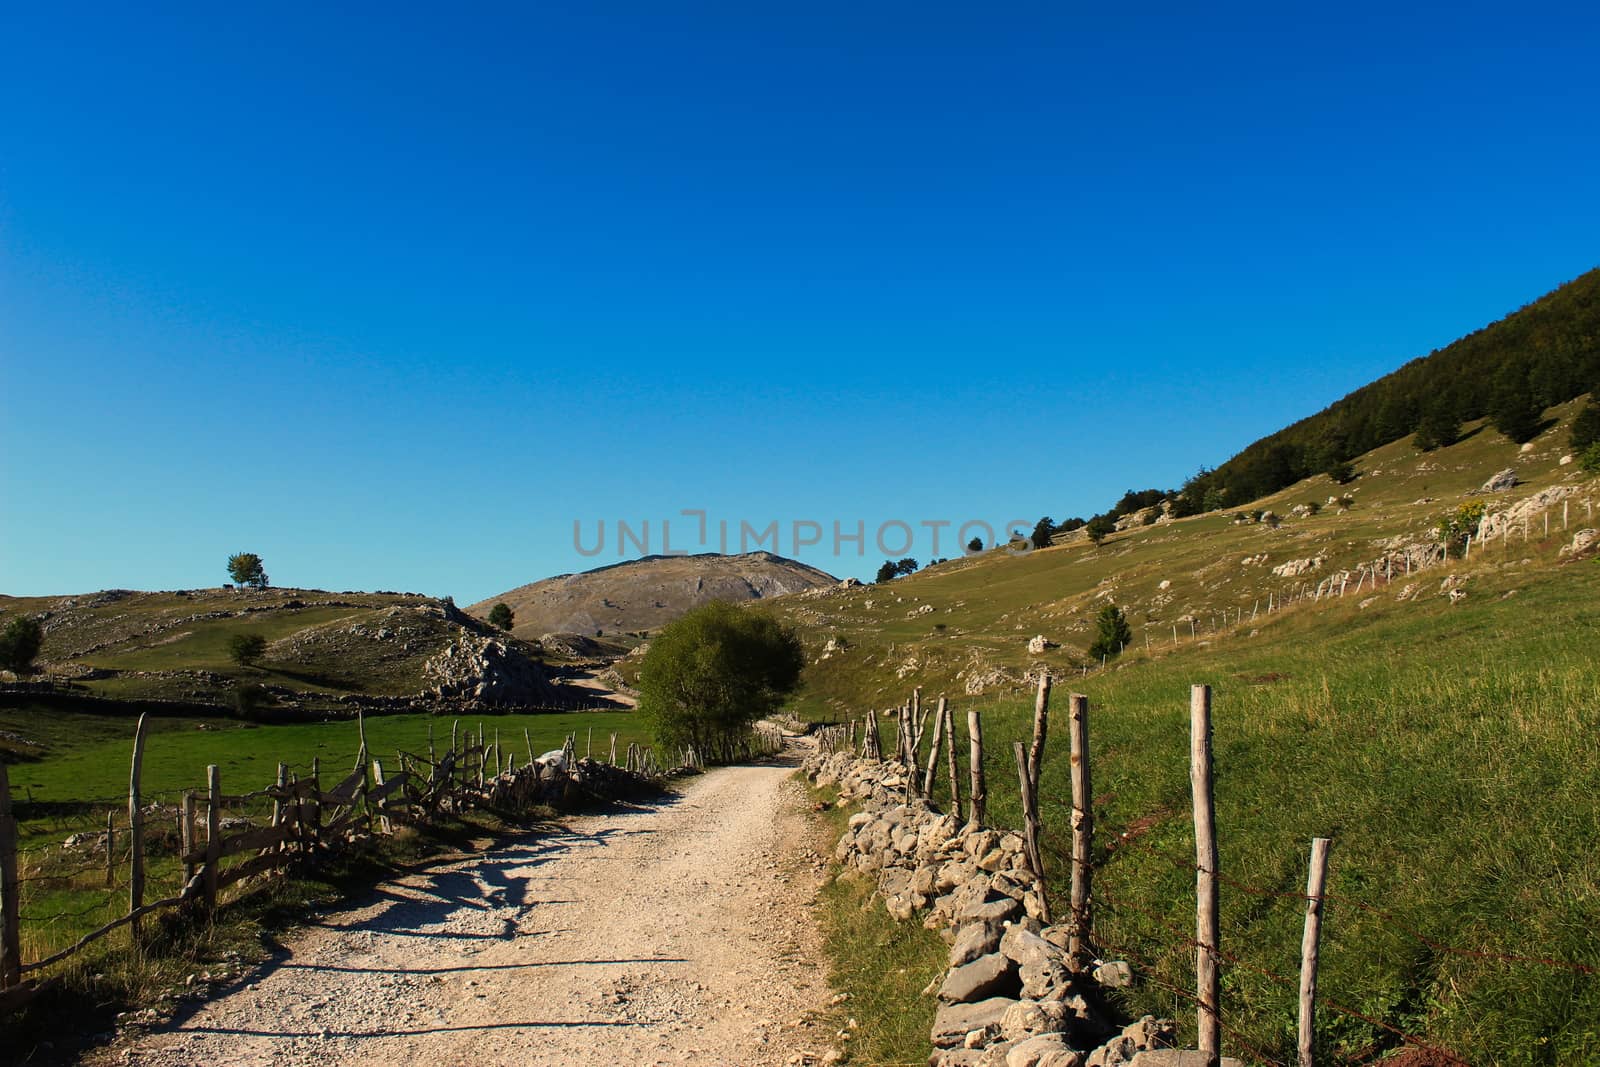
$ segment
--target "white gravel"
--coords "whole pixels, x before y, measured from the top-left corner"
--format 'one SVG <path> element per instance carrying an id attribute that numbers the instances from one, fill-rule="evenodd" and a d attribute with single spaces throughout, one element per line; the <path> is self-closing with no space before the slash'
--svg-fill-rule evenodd
<path id="1" fill-rule="evenodd" d="M 783 1064 L 807 1062 L 828 1050 L 830 1032 L 816 1017 L 829 997 L 812 910 L 824 870 L 790 765 L 724 768 L 683 782 L 681 795 L 663 804 L 570 819 L 565 830 L 507 841 L 475 860 L 444 866 L 390 885 L 293 937 L 288 951 L 226 994 L 137 1039 L 121 1041 L 97 1057 L 100 1061 L 152 1065 L 519 1064 Z"/>

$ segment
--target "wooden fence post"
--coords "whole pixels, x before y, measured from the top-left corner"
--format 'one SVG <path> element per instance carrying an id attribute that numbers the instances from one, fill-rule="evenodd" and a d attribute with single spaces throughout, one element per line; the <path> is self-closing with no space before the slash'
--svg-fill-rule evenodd
<path id="1" fill-rule="evenodd" d="M 386 835 L 392 835 L 392 824 L 387 815 L 382 813 L 387 803 L 386 798 L 380 798 L 378 802 L 379 811 L 378 822 L 380 832 Z M 374 759 L 372 765 L 375 784 L 380 787 L 385 784 L 385 779 L 381 761 Z M 369 834 L 370 832 L 370 804 L 369 806 Z"/>
<path id="2" fill-rule="evenodd" d="M 109 809 L 106 814 L 105 847 L 106 856 L 105 863 L 105 884 L 108 889 L 115 886 L 115 837 L 116 833 L 114 824 L 115 812 Z"/>
<path id="3" fill-rule="evenodd" d="M 1089 702 L 1085 695 L 1073 694 L 1069 697 L 1070 713 L 1069 723 L 1072 802 L 1073 859 L 1071 893 L 1073 923 L 1069 937 L 1069 955 L 1074 967 L 1083 967 L 1091 957 L 1085 946 L 1092 933 L 1092 900 L 1091 896 L 1093 819 L 1088 724 Z"/>
<path id="4" fill-rule="evenodd" d="M 21 971 L 19 879 L 16 850 L 18 834 L 12 807 L 7 769 L 4 763 L 0 761 L 0 989 L 10 988 L 19 984 Z"/>
<path id="5" fill-rule="evenodd" d="M 969 824 L 978 827 L 983 826 L 986 820 L 986 793 L 982 728 L 980 712 L 974 709 L 968 711 L 968 720 L 970 747 L 970 781 Z"/>
<path id="6" fill-rule="evenodd" d="M 130 866 L 129 901 L 130 913 L 136 913 L 142 907 L 145 878 L 143 848 L 143 813 L 140 793 L 142 765 L 147 727 L 147 714 L 141 714 L 136 726 L 130 770 L 128 805 L 130 828 Z M 136 917 L 130 921 L 131 936 L 136 946 L 140 936 L 140 920 Z"/>
<path id="7" fill-rule="evenodd" d="M 1218 855 L 1215 828 L 1212 745 L 1211 688 L 1205 685 L 1194 685 L 1191 691 L 1191 781 L 1196 850 L 1197 894 L 1196 939 L 1198 943 L 1196 969 L 1198 1008 L 1198 1047 L 1213 1067 L 1220 1061 L 1219 977 L 1218 959 L 1219 923 L 1217 879 Z"/>
<path id="8" fill-rule="evenodd" d="M 289 778 L 288 765 L 280 762 L 277 767 L 276 787 L 279 792 L 274 800 L 271 825 L 275 827 L 282 827 L 286 820 L 288 807 L 286 801 L 286 794 Z"/>
<path id="9" fill-rule="evenodd" d="M 207 765 L 208 806 L 207 817 L 207 836 L 204 872 L 205 906 L 208 914 L 215 911 L 221 854 L 221 803 L 220 774 L 218 765 Z"/>
<path id="10" fill-rule="evenodd" d="M 922 793 L 926 796 L 931 796 L 934 782 L 938 768 L 938 761 L 944 729 L 944 723 L 947 713 L 946 699 L 941 695 L 934 713 L 933 734 L 922 786 Z"/>
<path id="11" fill-rule="evenodd" d="M 314 856 L 321 840 L 321 826 L 322 820 L 320 778 L 320 757 L 313 757 L 309 794 L 310 820 L 307 836 L 307 856 Z"/>
<path id="12" fill-rule="evenodd" d="M 1037 796 L 1047 731 L 1049 703 L 1052 681 L 1048 672 L 1041 674 L 1037 687 L 1034 717 L 1032 742 L 1028 755 L 1028 774 L 1035 794 Z"/>
<path id="13" fill-rule="evenodd" d="M 186 889 L 195 876 L 197 867 L 191 856 L 197 847 L 196 836 L 196 797 L 193 790 L 186 790 L 183 796 L 180 838 L 180 847 L 184 857 L 184 884 Z"/>
<path id="14" fill-rule="evenodd" d="M 962 807 L 958 757 L 953 714 L 942 696 L 940 706 L 947 741 L 946 748 L 947 771 L 950 785 L 950 800 L 949 813 L 959 819 Z"/>
<path id="15" fill-rule="evenodd" d="M 1041 920 L 1048 925 L 1049 919 L 1042 862 L 1038 846 L 1039 828 L 1036 786 L 1029 773 L 1027 749 L 1021 741 L 1016 741 L 1013 746 L 1019 777 L 1021 806 L 1024 822 L 1023 836 L 1025 852 L 1032 875 L 1033 874 L 1042 911 Z"/>
<path id="16" fill-rule="evenodd" d="M 1321 920 L 1324 906 L 1323 898 L 1330 838 L 1313 838 L 1306 893 L 1306 911 L 1302 947 L 1298 1033 L 1298 1067 L 1314 1067 L 1314 1021 Z"/>

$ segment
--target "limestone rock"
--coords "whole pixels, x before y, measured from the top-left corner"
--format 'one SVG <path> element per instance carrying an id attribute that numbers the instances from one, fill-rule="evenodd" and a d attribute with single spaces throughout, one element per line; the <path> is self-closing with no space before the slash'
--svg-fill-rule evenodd
<path id="1" fill-rule="evenodd" d="M 1600 530 L 1585 528 L 1576 532 L 1572 542 L 1568 545 L 1562 547 L 1559 554 L 1563 556 L 1578 556 L 1592 548 L 1600 538 Z"/>
<path id="2" fill-rule="evenodd" d="M 1027 651 L 1032 655 L 1039 655 L 1052 648 L 1057 647 L 1056 643 L 1048 639 L 1042 635 L 1037 635 L 1030 639 L 1027 645 Z"/>
<path id="3" fill-rule="evenodd" d="M 961 927 L 950 950 L 949 965 L 953 968 L 960 967 L 981 957 L 997 951 L 1001 938 L 1001 929 L 996 925 L 985 923 L 973 923 Z"/>
<path id="4" fill-rule="evenodd" d="M 972 1030 L 997 1031 L 1006 1011 L 1016 1001 L 1003 997 L 993 997 L 976 1003 L 942 1004 L 937 1011 L 931 1032 L 931 1042 L 938 1048 L 953 1048 L 961 1044 Z"/>
<path id="5" fill-rule="evenodd" d="M 938 995 L 942 1001 L 957 1003 L 971 1003 L 994 996 L 1016 992 L 1018 985 L 1015 963 L 996 951 L 949 971 Z"/>
<path id="6" fill-rule="evenodd" d="M 1093 978 L 1100 985 L 1107 988 L 1125 988 L 1132 985 L 1133 979 L 1132 967 L 1126 961 L 1109 961 L 1100 964 L 1093 970 Z"/>
<path id="7" fill-rule="evenodd" d="M 1519 483 L 1516 470 L 1512 468 L 1507 468 L 1497 473 L 1484 483 L 1480 491 L 1485 492 L 1502 492 L 1513 488 Z"/>
<path id="8" fill-rule="evenodd" d="M 1209 1067 L 1210 1060 L 1208 1054 L 1193 1050 L 1160 1049 L 1138 1052 L 1131 1060 L 1126 1061 L 1130 1067 Z M 1244 1067 L 1244 1062 L 1238 1058 L 1223 1056 L 1219 1062 L 1221 1067 Z M 1106 1061 L 1109 1067 L 1111 1061 Z"/>
<path id="9" fill-rule="evenodd" d="M 1081 1067 L 1083 1060 L 1082 1055 L 1068 1046 L 1063 1035 L 1056 1033 L 1045 1033 L 1020 1041 L 1008 1051 L 1005 1062 L 1007 1067 Z"/>

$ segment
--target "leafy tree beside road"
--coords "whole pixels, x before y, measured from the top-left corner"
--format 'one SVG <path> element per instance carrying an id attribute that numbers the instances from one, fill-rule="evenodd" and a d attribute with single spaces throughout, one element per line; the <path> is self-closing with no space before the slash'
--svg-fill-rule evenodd
<path id="1" fill-rule="evenodd" d="M 638 714 L 659 745 L 670 752 L 690 744 L 709 762 L 724 762 L 735 758 L 755 722 L 773 713 L 799 682 L 804 663 L 803 648 L 794 631 L 769 616 L 713 601 L 668 624 L 652 641 L 640 669 Z"/>

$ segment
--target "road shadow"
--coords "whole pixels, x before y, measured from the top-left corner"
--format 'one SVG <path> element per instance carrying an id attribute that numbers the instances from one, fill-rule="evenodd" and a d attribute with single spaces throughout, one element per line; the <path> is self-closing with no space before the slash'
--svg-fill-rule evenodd
<path id="1" fill-rule="evenodd" d="M 561 905 L 577 903 L 552 890 L 548 865 L 583 850 L 605 849 L 627 837 L 656 833 L 642 819 L 680 802 L 677 793 L 666 792 L 646 798 L 612 801 L 597 809 L 607 817 L 605 824 L 587 829 L 548 823 L 536 831 L 503 838 L 481 854 L 415 867 L 397 879 L 355 894 L 332 910 L 311 915 L 295 928 L 320 928 L 366 941 L 387 938 L 417 938 L 460 943 L 468 956 L 479 950 L 469 946 L 547 935 L 569 928 L 561 921 Z M 276 971 L 321 973 L 334 983 L 340 974 L 374 973 L 432 975 L 462 972 L 581 966 L 661 965 L 688 962 L 677 958 L 566 960 L 476 966 L 468 958 L 457 964 L 413 968 L 321 963 L 296 956 L 293 948 L 279 940 L 271 945 L 272 956 L 234 981 L 216 988 L 210 998 L 186 1003 L 166 1023 L 151 1030 L 152 1034 L 228 1034 L 289 1039 L 320 1036 L 323 1032 L 301 1033 L 288 1018 L 283 1029 L 234 1029 L 198 1018 L 209 1001 L 224 998 L 270 978 Z M 487 1029 L 635 1025 L 585 1019 L 512 1021 L 485 1026 L 468 1025 L 330 1033 L 330 1037 L 375 1037 Z"/>

